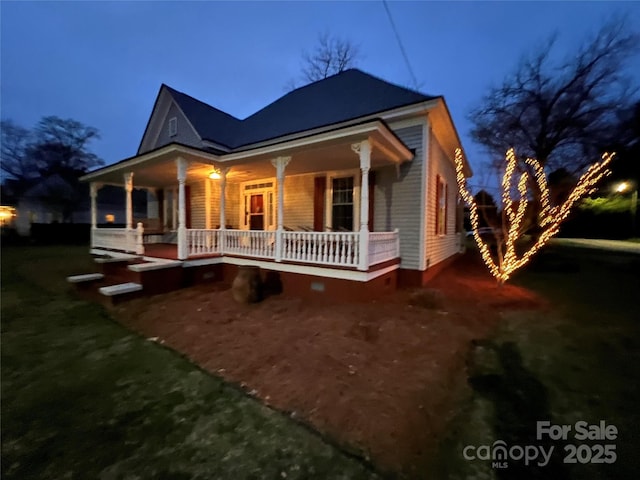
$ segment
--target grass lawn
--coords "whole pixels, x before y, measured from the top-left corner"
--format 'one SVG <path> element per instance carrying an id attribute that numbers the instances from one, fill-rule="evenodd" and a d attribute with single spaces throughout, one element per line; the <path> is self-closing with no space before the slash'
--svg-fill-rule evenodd
<path id="1" fill-rule="evenodd" d="M 2 479 L 46 479 L 244 479 L 377 478 L 369 468 L 326 443 L 319 436 L 197 368 L 172 351 L 131 333 L 112 320 L 102 307 L 68 296 L 65 275 L 92 271 L 85 247 L 15 247 L 2 250 L 2 408 Z"/>
<path id="2" fill-rule="evenodd" d="M 505 311 L 500 326 L 494 336 L 478 341 L 469 361 L 471 395 L 461 407 L 459 416 L 442 451 L 440 474 L 442 478 L 533 479 L 543 478 L 600 479 L 636 479 L 640 466 L 640 323 L 640 256 L 555 247 L 541 253 L 532 265 L 516 276 L 513 283 L 537 291 L 550 302 L 549 309 L 534 311 Z M 495 440 L 503 440 L 509 445 L 545 445 L 555 449 L 548 466 L 524 465 L 520 462 L 510 462 L 507 469 L 491 469 L 491 462 L 478 460 L 468 461 L 461 457 L 466 445 L 492 445 Z M 562 461 L 567 453 L 564 449 L 567 444 L 581 445 L 612 444 L 616 447 L 617 460 L 612 464 L 566 464 Z M 596 425 L 601 419 L 618 427 L 618 437 L 615 441 L 575 440 L 575 423 L 581 420 Z M 535 426 L 538 420 L 548 420 L 553 424 L 572 425 L 567 441 L 548 442 L 536 440 Z"/>

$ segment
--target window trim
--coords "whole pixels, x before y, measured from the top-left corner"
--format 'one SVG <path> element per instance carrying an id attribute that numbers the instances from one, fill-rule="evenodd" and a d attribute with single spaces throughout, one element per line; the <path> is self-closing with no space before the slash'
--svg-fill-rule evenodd
<path id="1" fill-rule="evenodd" d="M 356 232 L 360 230 L 360 197 L 361 175 L 360 169 L 348 169 L 350 170 L 331 171 L 326 173 L 325 204 L 325 218 L 324 227 L 326 231 L 331 231 L 332 226 L 333 206 L 333 180 L 339 178 L 354 177 L 353 198 L 353 214 L 354 222 L 353 231 Z"/>
<path id="2" fill-rule="evenodd" d="M 173 137 L 177 136 L 177 118 L 176 116 L 169 118 L 168 125 L 168 131 L 169 137 Z"/>
<path id="3" fill-rule="evenodd" d="M 239 184 L 239 200 L 238 204 L 239 210 L 239 230 L 249 230 L 249 224 L 245 224 L 245 195 L 256 194 L 264 194 L 264 231 L 274 231 L 277 227 L 277 180 L 274 176 L 266 178 L 246 181 Z"/>
<path id="4" fill-rule="evenodd" d="M 448 211 L 448 205 L 449 201 L 448 196 L 448 185 L 444 178 L 438 174 L 436 176 L 436 187 L 435 218 L 435 232 L 436 236 L 443 236 L 447 235 L 448 229 L 447 221 Z"/>

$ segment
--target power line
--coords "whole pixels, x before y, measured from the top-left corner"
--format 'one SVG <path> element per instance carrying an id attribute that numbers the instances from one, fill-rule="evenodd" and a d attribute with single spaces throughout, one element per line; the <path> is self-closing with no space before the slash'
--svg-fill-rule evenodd
<path id="1" fill-rule="evenodd" d="M 394 33 L 396 37 L 398 44 L 407 67 L 412 78 L 415 90 L 418 90 L 418 83 L 415 75 L 412 68 L 407 54 L 403 45 L 399 34 L 395 24 L 392 17 L 391 13 L 386 0 L 382 0 L 388 17 Z"/>

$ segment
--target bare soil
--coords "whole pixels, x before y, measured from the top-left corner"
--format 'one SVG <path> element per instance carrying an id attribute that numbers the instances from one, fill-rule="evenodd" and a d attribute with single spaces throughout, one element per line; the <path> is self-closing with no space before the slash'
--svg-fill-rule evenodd
<path id="1" fill-rule="evenodd" d="M 425 478 L 439 442 L 462 397 L 468 393 L 465 363 L 473 341 L 487 337 L 498 323 L 500 311 L 521 308 L 545 308 L 544 302 L 531 291 L 511 285 L 498 287 L 475 254 L 467 254 L 434 279 L 426 289 L 403 290 L 372 303 L 319 303 L 273 295 L 258 304 L 247 306 L 234 303 L 228 285 L 218 284 L 203 285 L 149 298 L 137 299 L 115 307 L 116 317 L 127 326 L 180 352 L 208 371 L 240 386 L 260 400 L 309 424 L 347 449 L 369 459 L 383 471 L 400 473 L 411 478 Z"/>

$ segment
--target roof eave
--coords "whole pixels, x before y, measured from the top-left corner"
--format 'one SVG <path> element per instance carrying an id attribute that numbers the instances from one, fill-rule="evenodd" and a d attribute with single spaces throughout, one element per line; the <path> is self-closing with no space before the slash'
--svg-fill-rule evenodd
<path id="1" fill-rule="evenodd" d="M 180 154 L 195 155 L 209 161 L 214 162 L 219 161 L 220 157 L 208 151 L 200 149 L 190 146 L 174 142 L 145 153 L 124 159 L 112 165 L 106 166 L 88 173 L 78 179 L 83 182 L 98 181 L 100 177 L 109 174 L 122 170 L 124 172 L 129 171 L 134 167 L 139 165 L 169 154 Z"/>

